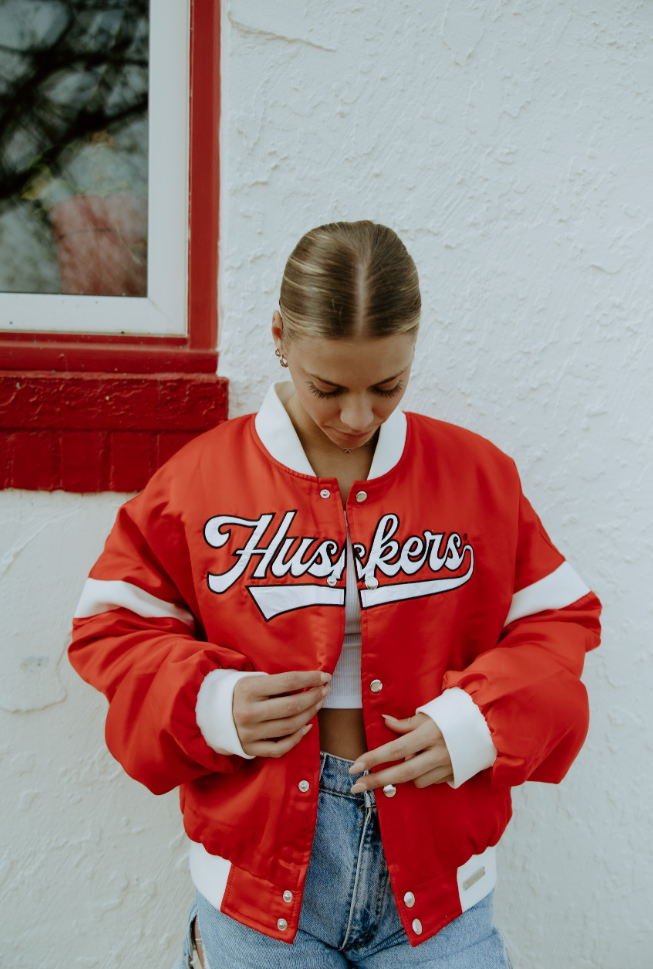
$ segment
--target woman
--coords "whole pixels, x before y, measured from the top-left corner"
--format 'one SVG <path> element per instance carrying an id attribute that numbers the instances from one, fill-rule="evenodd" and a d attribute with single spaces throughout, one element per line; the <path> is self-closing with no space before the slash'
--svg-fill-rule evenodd
<path id="1" fill-rule="evenodd" d="M 108 696 L 107 745 L 129 774 L 159 794 L 179 785 L 197 895 L 181 966 L 189 966 L 194 928 L 209 967 L 431 967 L 465 969 L 509 966 L 503 938 L 493 926 L 494 849 L 510 817 L 510 787 L 529 779 L 559 783 L 581 747 L 588 722 L 586 693 L 579 679 L 585 652 L 598 644 L 599 602 L 551 543 L 522 492 L 514 463 L 484 439 L 457 427 L 399 410 L 413 361 L 421 304 L 416 266 L 394 231 L 369 222 L 324 225 L 304 235 L 288 260 L 271 328 L 277 355 L 293 380 L 273 386 L 258 414 L 226 422 L 182 449 L 154 476 L 142 494 L 125 505 L 82 594 L 70 656 L 78 672 Z"/>

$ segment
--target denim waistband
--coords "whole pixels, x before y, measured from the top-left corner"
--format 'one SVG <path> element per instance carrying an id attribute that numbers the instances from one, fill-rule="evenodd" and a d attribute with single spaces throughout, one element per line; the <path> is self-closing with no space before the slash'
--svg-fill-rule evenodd
<path id="1" fill-rule="evenodd" d="M 320 789 L 326 791 L 349 797 L 353 800 L 359 801 L 367 807 L 376 803 L 374 791 L 351 794 L 350 790 L 359 775 L 349 774 L 349 768 L 355 762 L 321 751 L 320 776 Z"/>

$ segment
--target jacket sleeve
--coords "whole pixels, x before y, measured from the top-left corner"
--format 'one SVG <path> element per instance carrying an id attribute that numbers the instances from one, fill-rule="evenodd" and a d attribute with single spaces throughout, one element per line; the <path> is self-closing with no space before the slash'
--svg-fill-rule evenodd
<path id="1" fill-rule="evenodd" d="M 104 550 L 85 585 L 73 625 L 73 638 L 69 651 L 70 662 L 82 678 L 102 692 L 110 703 L 105 727 L 107 747 L 128 773 L 155 793 L 163 793 L 187 781 L 215 772 L 231 772 L 239 768 L 240 758 L 210 747 L 197 721 L 198 694 L 206 680 L 204 722 L 214 721 L 212 735 L 216 737 L 215 714 L 207 706 L 215 694 L 215 673 L 223 670 L 252 671 L 252 664 L 236 650 L 204 641 L 183 528 L 177 517 L 168 513 L 157 491 L 157 475 L 149 487 L 121 509 Z M 233 690 L 234 676 L 225 675 L 229 697 Z M 223 719 L 231 724 L 231 709 Z M 242 752 L 236 736 L 234 747 Z"/>
<path id="2" fill-rule="evenodd" d="M 444 694 L 422 709 L 440 725 L 453 758 L 455 787 L 481 769 L 491 766 L 493 785 L 517 785 L 529 780 L 557 783 L 562 780 L 582 746 L 589 724 L 587 693 L 580 679 L 585 653 L 600 642 L 600 602 L 553 546 L 528 501 L 522 496 L 520 500 L 517 551 L 512 602 L 497 646 L 479 655 L 466 669 L 446 672 L 443 681 Z M 456 761 L 460 766 L 459 777 L 455 772 Z M 485 731 L 478 710 L 487 725 Z"/>

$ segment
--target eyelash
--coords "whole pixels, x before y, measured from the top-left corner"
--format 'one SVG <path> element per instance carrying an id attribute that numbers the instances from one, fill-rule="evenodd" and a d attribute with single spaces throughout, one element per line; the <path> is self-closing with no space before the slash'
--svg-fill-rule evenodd
<path id="1" fill-rule="evenodd" d="M 309 389 L 315 396 L 321 399 L 325 399 L 334 398 L 340 396 L 342 392 L 340 389 L 330 392 L 324 392 L 320 390 L 313 384 L 309 382 Z M 398 383 L 395 387 L 389 390 L 374 389 L 374 392 L 380 396 L 388 398 L 391 398 L 397 395 L 402 389 L 402 384 Z"/>
<path id="2" fill-rule="evenodd" d="M 390 398 L 395 396 L 400 392 L 403 384 L 399 383 L 389 390 L 385 390 L 377 389 L 375 392 L 381 396 Z"/>

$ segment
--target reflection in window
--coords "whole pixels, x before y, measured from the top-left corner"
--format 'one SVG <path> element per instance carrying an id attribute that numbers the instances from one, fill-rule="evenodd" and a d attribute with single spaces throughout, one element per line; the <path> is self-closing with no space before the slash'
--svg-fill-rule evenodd
<path id="1" fill-rule="evenodd" d="M 0 292 L 147 296 L 148 35 L 149 29 L 148 0 L 0 0 Z"/>

